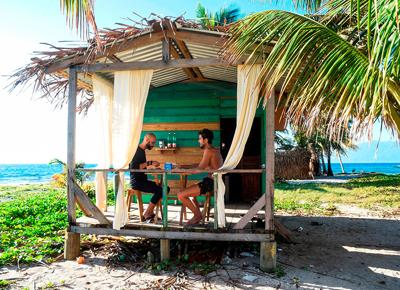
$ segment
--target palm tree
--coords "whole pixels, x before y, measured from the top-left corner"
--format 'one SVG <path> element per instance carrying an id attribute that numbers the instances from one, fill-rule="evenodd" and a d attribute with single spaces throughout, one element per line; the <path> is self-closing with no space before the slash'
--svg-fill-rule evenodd
<path id="1" fill-rule="evenodd" d="M 222 8 L 217 12 L 214 13 L 209 11 L 200 3 L 199 3 L 196 10 L 196 16 L 199 20 L 202 26 L 206 28 L 212 29 L 216 26 L 223 26 L 232 23 L 236 21 L 240 18 L 240 9 L 231 5 L 232 6 Z"/>
<path id="2" fill-rule="evenodd" d="M 341 167 L 342 173 L 346 173 L 345 172 L 341 156 L 347 156 L 347 150 L 352 149 L 350 150 L 354 150 L 358 148 L 358 146 L 351 139 L 347 133 L 341 140 L 340 142 L 331 142 L 331 146 L 332 148 L 335 152 Z"/>
<path id="3" fill-rule="evenodd" d="M 332 0 L 320 1 L 304 0 L 294 2 L 310 7 L 323 4 L 318 16 L 305 16 L 283 11 L 266 11 L 253 14 L 233 24 L 229 31 L 231 35 L 224 48 L 226 59 L 233 61 L 249 54 L 254 57 L 247 63 L 251 63 L 255 56 L 262 56 L 263 68 L 258 79 L 264 90 L 263 96 L 268 96 L 282 78 L 284 80 L 278 105 L 283 102 L 282 93 L 291 86 L 284 104 L 288 107 L 287 116 L 289 122 L 304 129 L 310 135 L 322 126 L 326 126 L 328 137 L 332 140 L 340 140 L 343 136 L 343 128 L 352 121 L 351 132 L 357 136 L 367 133 L 371 139 L 373 124 L 379 119 L 399 137 L 400 125 L 400 23 L 398 0 Z M 328 116 L 321 120 L 320 115 Z"/>
<path id="4" fill-rule="evenodd" d="M 67 23 L 71 28 L 75 27 L 76 30 L 79 35 L 87 39 L 89 38 L 89 27 L 91 27 L 94 33 L 97 44 L 101 47 L 101 43 L 94 14 L 94 0 L 60 0 L 60 8 L 63 14 L 65 14 Z"/>
<path id="5" fill-rule="evenodd" d="M 81 186 L 88 177 L 89 179 L 90 174 L 76 169 L 82 169 L 86 166 L 84 162 L 79 162 L 75 164 L 75 178 L 77 182 L 78 182 Z M 55 175 L 61 177 L 60 183 L 64 186 L 66 186 L 66 178 L 68 169 L 66 163 L 59 159 L 55 158 L 56 159 L 52 159 L 49 163 L 51 165 L 61 165 L 63 170 L 62 173 Z"/>

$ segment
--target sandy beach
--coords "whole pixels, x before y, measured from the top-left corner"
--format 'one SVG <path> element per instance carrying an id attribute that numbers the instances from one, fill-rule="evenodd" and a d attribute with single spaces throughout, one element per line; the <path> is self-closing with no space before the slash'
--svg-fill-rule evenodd
<path id="1" fill-rule="evenodd" d="M 279 220 L 290 230 L 295 242 L 293 245 L 278 240 L 278 266 L 281 272 L 269 274 L 258 270 L 258 251 L 236 251 L 234 246 L 230 245 L 228 250 L 221 250 L 221 264 L 215 265 L 216 269 L 206 274 L 200 274 L 188 268 L 177 268 L 166 271 L 162 270 L 155 274 L 153 270 L 148 270 L 145 256 L 135 262 L 125 263 L 115 262 L 116 253 L 110 245 L 104 248 L 94 248 L 84 251 L 85 263 L 79 264 L 75 261 L 62 261 L 50 264 L 40 263 L 29 267 L 21 266 L 20 270 L 16 267 L 0 267 L 0 279 L 11 281 L 10 289 L 50 289 L 115 289 L 366 289 L 398 289 L 400 285 L 400 265 L 398 257 L 400 256 L 400 217 L 382 218 L 372 214 L 367 217 L 353 217 L 348 213 L 343 216 L 321 217 L 279 216 Z"/>

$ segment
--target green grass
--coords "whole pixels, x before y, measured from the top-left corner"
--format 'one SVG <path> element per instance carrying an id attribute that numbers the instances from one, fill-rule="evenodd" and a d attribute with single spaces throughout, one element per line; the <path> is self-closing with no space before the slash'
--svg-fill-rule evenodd
<path id="1" fill-rule="evenodd" d="M 377 174 L 355 179 L 343 184 L 308 184 L 296 185 L 285 183 L 277 183 L 275 187 L 275 208 L 289 212 L 297 212 L 309 214 L 333 214 L 336 204 L 345 204 L 352 205 L 373 210 L 384 210 L 388 212 L 396 213 L 400 207 L 400 175 L 387 175 Z"/>

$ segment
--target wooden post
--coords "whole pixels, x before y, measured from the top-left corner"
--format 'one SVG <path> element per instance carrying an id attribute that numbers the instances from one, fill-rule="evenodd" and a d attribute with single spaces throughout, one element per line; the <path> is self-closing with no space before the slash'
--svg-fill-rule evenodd
<path id="1" fill-rule="evenodd" d="M 69 260 L 73 260 L 80 255 L 80 235 L 81 234 L 67 231 L 65 232 L 64 255 L 64 259 Z"/>
<path id="2" fill-rule="evenodd" d="M 67 148 L 67 202 L 68 220 L 69 226 L 65 237 L 64 256 L 67 259 L 73 259 L 79 254 L 80 242 L 80 234 L 68 232 L 71 225 L 76 225 L 76 204 L 74 191 L 75 173 L 75 152 L 76 120 L 76 106 L 77 84 L 77 73 L 75 69 L 71 68 L 69 70 L 69 85 L 68 108 Z"/>
<path id="3" fill-rule="evenodd" d="M 114 177 L 114 182 L 113 186 L 114 192 L 114 199 L 116 202 L 117 198 L 118 190 L 120 181 L 119 174 L 119 173 L 117 170 L 114 174 L 113 179 Z"/>
<path id="4" fill-rule="evenodd" d="M 165 63 L 168 63 L 170 60 L 171 50 L 170 39 L 168 38 L 166 38 L 162 40 L 162 58 Z"/>
<path id="5" fill-rule="evenodd" d="M 168 202 L 167 198 L 168 190 L 168 185 L 167 174 L 165 171 L 163 174 L 163 180 L 162 187 L 163 185 L 162 199 L 162 203 L 163 207 L 162 211 L 163 223 L 163 227 L 166 228 L 168 227 Z"/>
<path id="6" fill-rule="evenodd" d="M 275 127 L 274 122 L 275 92 L 273 91 L 270 97 L 267 102 L 266 107 L 266 163 L 266 187 L 265 185 L 266 192 L 265 196 L 266 200 L 265 205 L 265 229 L 270 231 L 274 230 L 273 213 L 274 215 L 274 161 L 274 149 Z"/>
<path id="7" fill-rule="evenodd" d="M 167 260 L 170 259 L 170 240 L 166 239 L 160 239 L 160 256 L 161 261 Z"/>
<path id="8" fill-rule="evenodd" d="M 163 181 L 162 185 L 163 189 L 162 202 L 163 206 L 162 207 L 163 225 L 164 229 L 168 227 L 168 202 L 167 198 L 168 190 L 168 185 L 167 174 L 165 171 L 163 174 Z M 161 261 L 162 261 L 170 259 L 170 240 L 166 239 L 160 239 L 160 257 Z"/>
<path id="9" fill-rule="evenodd" d="M 266 114 L 265 112 L 266 120 L 265 124 L 266 130 L 266 169 L 266 184 L 265 188 L 266 192 L 265 197 L 265 229 L 270 232 L 274 230 L 274 154 L 274 148 L 275 126 L 274 122 L 275 104 L 275 93 L 273 90 L 268 100 L 266 106 Z M 274 240 L 274 235 L 272 235 L 272 239 L 268 241 L 260 242 L 260 269 L 268 272 L 273 270 L 276 266 L 276 243 Z"/>
<path id="10" fill-rule="evenodd" d="M 217 207 L 218 189 L 218 176 L 215 172 L 213 175 L 214 189 L 214 229 L 218 229 L 218 211 Z"/>
<path id="11" fill-rule="evenodd" d="M 264 242 L 260 242 L 260 269 L 263 271 L 268 272 L 272 272 L 276 267 L 276 242 L 274 241 L 266 241 Z"/>

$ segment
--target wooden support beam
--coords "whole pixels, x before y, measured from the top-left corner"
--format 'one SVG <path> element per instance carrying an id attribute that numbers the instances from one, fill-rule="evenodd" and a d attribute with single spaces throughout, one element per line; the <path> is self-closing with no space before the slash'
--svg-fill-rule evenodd
<path id="1" fill-rule="evenodd" d="M 173 41 L 172 42 L 172 47 L 173 47 L 171 51 L 174 58 L 177 59 L 183 58 L 186 59 L 191 59 L 193 58 L 183 40 L 175 40 Z M 200 70 L 197 66 L 192 68 L 185 68 L 183 69 L 186 74 L 190 79 L 195 80 L 205 80 L 205 79 Z"/>
<path id="2" fill-rule="evenodd" d="M 73 189 L 77 200 L 78 204 L 87 217 L 92 217 L 98 220 L 100 224 L 108 225 L 112 224 L 111 223 L 104 215 L 99 208 L 96 207 L 96 206 L 90 199 L 87 195 L 79 186 L 75 181 Z"/>
<path id="3" fill-rule="evenodd" d="M 65 231 L 64 252 L 64 259 L 69 260 L 73 260 L 80 255 L 80 234 L 78 233 Z"/>
<path id="4" fill-rule="evenodd" d="M 184 72 L 190 80 L 195 80 L 197 76 L 196 75 L 192 68 L 182 68 Z M 176 59 L 181 59 L 181 57 L 178 52 L 177 52 L 175 48 L 172 48 L 171 51 L 171 55 Z"/>
<path id="5" fill-rule="evenodd" d="M 162 184 L 162 216 L 163 228 L 167 228 L 168 226 L 168 203 L 167 199 L 168 191 L 168 176 L 166 172 L 164 172 L 162 176 L 163 177 Z"/>
<path id="6" fill-rule="evenodd" d="M 276 248 L 276 242 L 274 241 L 264 241 L 260 243 L 260 268 L 262 271 L 269 272 L 273 272 L 276 267 L 276 262 L 277 258 L 276 253 L 277 253 Z"/>
<path id="7" fill-rule="evenodd" d="M 162 261 L 169 260 L 170 258 L 170 240 L 166 239 L 160 239 L 160 260 Z"/>
<path id="8" fill-rule="evenodd" d="M 139 61 L 119 63 L 102 63 L 87 65 L 83 65 L 75 66 L 76 70 L 82 72 L 92 72 L 111 71 L 109 72 L 118 71 L 136 70 L 149 69 L 159 69 L 182 68 L 198 67 L 207 66 L 234 66 L 245 63 L 241 60 L 234 63 L 228 63 L 223 60 L 219 58 L 198 58 L 194 59 L 180 59 L 172 60 L 167 63 L 163 61 Z"/>
<path id="9" fill-rule="evenodd" d="M 168 63 L 170 61 L 171 51 L 171 43 L 169 38 L 164 38 L 162 41 L 162 60 L 166 63 Z"/>
<path id="10" fill-rule="evenodd" d="M 177 40 L 176 43 L 178 47 L 182 52 L 185 58 L 189 59 L 193 58 L 188 49 L 184 41 L 180 40 Z M 193 67 L 192 69 L 196 75 L 197 78 L 201 80 L 203 80 L 205 79 L 203 75 L 198 67 Z"/>
<path id="11" fill-rule="evenodd" d="M 73 190 L 75 179 L 75 148 L 76 140 L 75 142 L 76 132 L 76 112 L 77 80 L 77 72 L 73 69 L 69 69 L 69 85 L 68 108 L 67 138 L 67 201 L 68 219 L 69 225 L 76 225 L 76 211 L 75 196 Z"/>
<path id="12" fill-rule="evenodd" d="M 213 192 L 214 202 L 214 229 L 218 229 L 218 215 L 219 215 L 217 203 L 218 197 L 218 175 L 214 173 L 213 176 L 213 180 L 214 188 Z"/>
<path id="13" fill-rule="evenodd" d="M 266 201 L 265 195 L 262 195 L 257 201 L 249 210 L 239 221 L 233 228 L 234 230 L 244 229 L 245 227 L 256 214 L 257 216 L 258 211 L 262 209 L 265 205 L 265 199 Z"/>
<path id="14" fill-rule="evenodd" d="M 122 63 L 122 59 L 121 61 L 116 55 L 111 55 L 106 57 L 109 59 L 114 63 Z"/>
<path id="15" fill-rule="evenodd" d="M 184 130 L 200 130 L 204 128 L 207 128 L 211 130 L 220 130 L 220 123 L 218 122 L 172 122 L 168 123 L 149 123 L 143 124 L 143 131 L 168 131 L 175 130 L 173 131 Z"/>
<path id="16" fill-rule="evenodd" d="M 115 236 L 138 237 L 162 239 L 166 239 L 171 240 L 175 239 L 188 240 L 201 240 L 224 241 L 250 241 L 259 242 L 273 240 L 273 235 L 265 233 L 229 233 L 221 232 L 223 233 L 179 231 L 159 230 L 128 229 L 115 230 L 109 227 L 107 228 L 101 227 L 87 227 L 73 226 L 70 231 L 82 234 L 109 235 Z"/>
<path id="17" fill-rule="evenodd" d="M 171 51 L 175 59 L 179 59 L 182 58 L 187 59 L 191 59 L 193 58 L 188 49 L 184 41 L 177 39 L 172 39 L 171 37 L 171 45 L 172 47 Z M 188 76 L 190 80 L 204 80 L 204 78 L 201 72 L 198 67 L 194 67 L 192 68 L 183 68 L 184 72 Z M 171 34 L 175 35 L 178 30 L 176 24 L 172 22 L 169 21 L 165 26 L 169 34 Z"/>
<path id="18" fill-rule="evenodd" d="M 265 227 L 266 231 L 274 231 L 274 157 L 275 123 L 275 91 L 272 91 L 267 101 L 265 114 L 266 118 L 266 157 L 266 184 L 265 188 L 266 192 L 264 197 L 265 203 Z M 265 241 L 260 243 L 260 269 L 267 272 L 273 271 L 276 267 L 276 241 Z"/>
<path id="19" fill-rule="evenodd" d="M 294 243 L 291 232 L 282 224 L 278 221 L 275 218 L 274 222 L 275 228 L 277 233 L 283 237 L 288 243 Z"/>
<path id="20" fill-rule="evenodd" d="M 271 91 L 271 95 L 267 101 L 265 114 L 266 118 L 266 158 L 266 184 L 265 188 L 266 192 L 265 197 L 265 229 L 270 231 L 274 231 L 274 165 L 275 161 L 274 154 L 275 149 L 274 145 L 275 135 L 275 91 Z"/>

